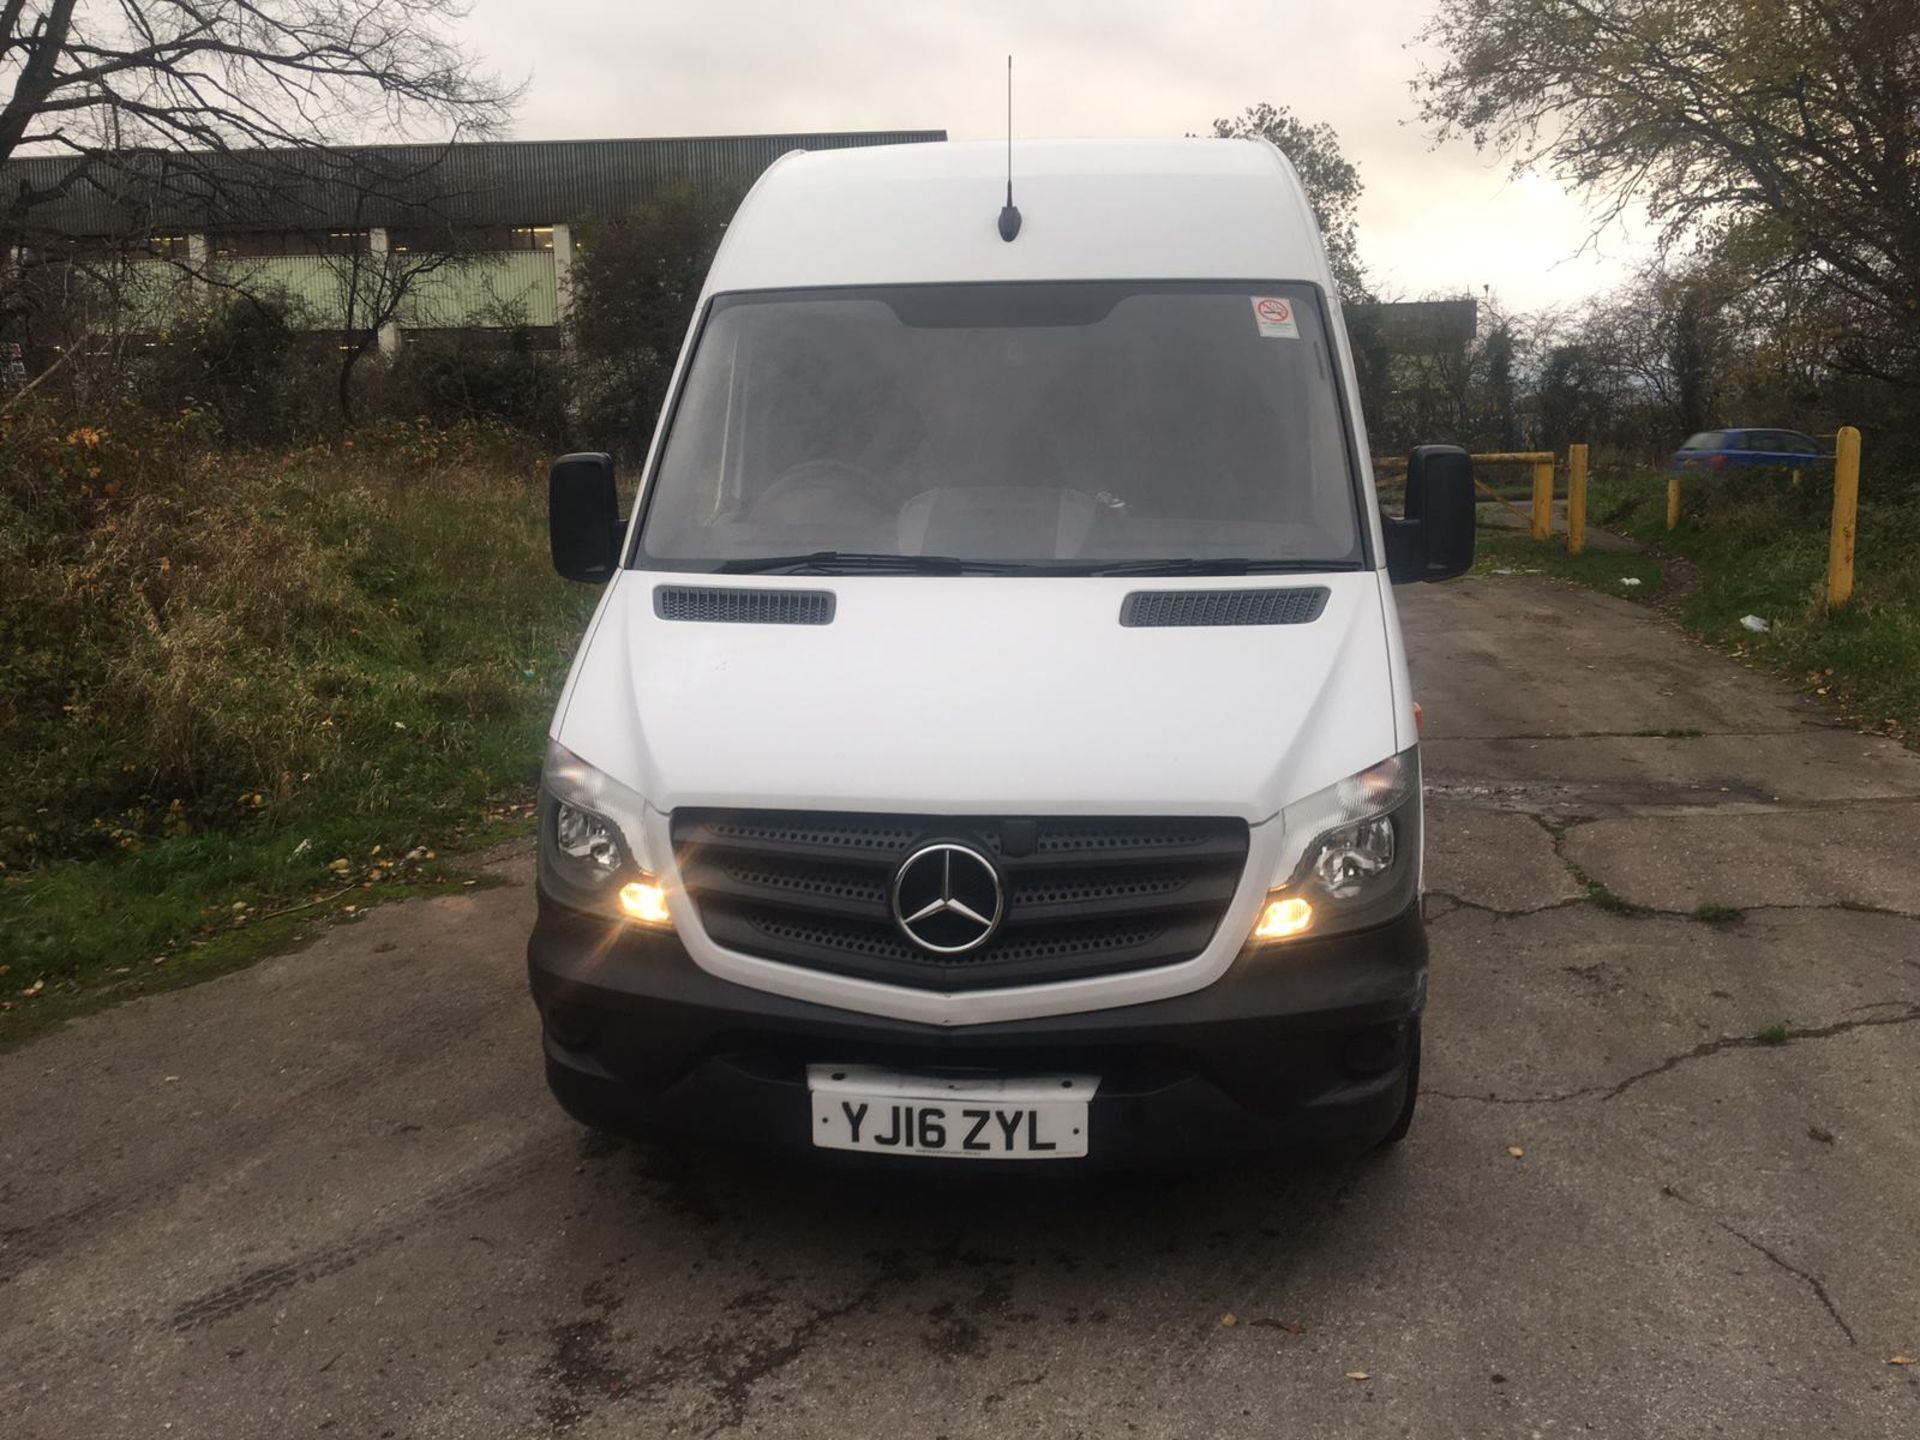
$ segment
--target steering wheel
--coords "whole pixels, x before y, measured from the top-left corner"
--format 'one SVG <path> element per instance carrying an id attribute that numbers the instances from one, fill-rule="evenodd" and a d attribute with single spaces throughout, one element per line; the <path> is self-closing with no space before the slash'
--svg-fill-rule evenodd
<path id="1" fill-rule="evenodd" d="M 813 459 L 794 465 L 779 474 L 753 504 L 749 513 L 754 522 L 792 525 L 820 521 L 823 510 L 864 512 L 864 518 L 883 519 L 892 508 L 877 482 L 868 472 L 852 464 L 834 459 Z"/>

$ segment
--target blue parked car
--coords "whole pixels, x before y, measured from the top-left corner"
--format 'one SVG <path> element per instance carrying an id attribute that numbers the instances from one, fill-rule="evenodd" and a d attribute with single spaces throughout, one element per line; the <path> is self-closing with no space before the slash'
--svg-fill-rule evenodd
<path id="1" fill-rule="evenodd" d="M 1749 428 L 1707 431 L 1691 436 L 1670 459 L 1668 468 L 1675 470 L 1777 467 L 1805 467 L 1833 456 L 1817 439 L 1801 433 L 1786 430 Z"/>

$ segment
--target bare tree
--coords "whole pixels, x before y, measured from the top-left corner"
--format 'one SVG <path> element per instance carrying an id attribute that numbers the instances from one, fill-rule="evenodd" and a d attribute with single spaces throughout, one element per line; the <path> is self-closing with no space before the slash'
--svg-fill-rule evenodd
<path id="1" fill-rule="evenodd" d="M 6 193 L 0 196 L 0 242 L 10 247 L 36 242 L 36 213 L 72 195 L 104 201 L 134 220 L 159 212 L 188 211 L 228 222 L 245 220 L 315 187 L 354 182 L 354 156 L 333 147 L 369 135 L 487 135 L 502 125 L 518 93 L 487 72 L 449 35 L 449 24 L 466 14 L 461 0 L 0 0 L 0 163 L 35 154 L 34 163 L 8 165 Z"/>
<path id="2" fill-rule="evenodd" d="M 372 351 L 385 327 L 396 324 L 436 276 L 466 268 L 478 258 L 474 246 L 436 211 L 417 212 L 434 214 L 433 225 L 408 232 L 409 244 L 375 249 L 365 220 L 369 189 L 358 192 L 345 248 L 328 259 L 341 297 L 341 358 L 336 373 L 336 396 L 342 423 L 351 428 L 355 419 L 353 377 L 360 362 Z"/>

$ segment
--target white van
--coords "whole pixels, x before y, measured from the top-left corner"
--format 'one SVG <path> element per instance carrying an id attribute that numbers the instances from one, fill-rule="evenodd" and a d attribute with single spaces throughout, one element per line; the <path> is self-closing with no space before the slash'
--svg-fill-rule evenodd
<path id="1" fill-rule="evenodd" d="M 791 155 L 768 170 L 741 207 L 711 268 L 627 521 L 608 455 L 565 456 L 551 471 L 552 554 L 561 574 L 607 587 L 553 721 L 539 813 L 539 917 L 528 950 L 552 1090 L 581 1121 L 616 1131 L 682 1129 L 769 1145 L 953 1160 L 1103 1163 L 1321 1142 L 1360 1148 L 1403 1135 L 1415 1106 L 1427 954 L 1420 909 L 1422 809 L 1415 717 L 1391 583 L 1457 576 L 1472 560 L 1473 484 L 1464 452 L 1429 446 L 1411 456 L 1405 520 L 1380 516 L 1345 330 L 1313 213 L 1288 161 L 1264 142 L 1189 141 L 1016 143 L 1010 205 L 1002 144 L 933 144 Z"/>

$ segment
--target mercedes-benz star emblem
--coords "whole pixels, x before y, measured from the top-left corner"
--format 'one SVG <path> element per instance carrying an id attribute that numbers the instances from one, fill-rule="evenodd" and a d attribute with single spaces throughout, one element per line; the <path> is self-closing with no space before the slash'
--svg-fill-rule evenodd
<path id="1" fill-rule="evenodd" d="M 933 842 L 918 848 L 901 863 L 893 881 L 892 902 L 895 919 L 908 938 L 924 949 L 939 954 L 959 954 L 978 948 L 992 936 L 1000 921 L 1005 901 L 999 875 L 984 855 L 969 846 L 950 842 Z"/>

